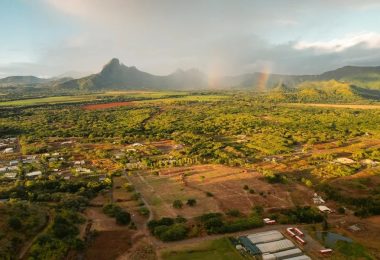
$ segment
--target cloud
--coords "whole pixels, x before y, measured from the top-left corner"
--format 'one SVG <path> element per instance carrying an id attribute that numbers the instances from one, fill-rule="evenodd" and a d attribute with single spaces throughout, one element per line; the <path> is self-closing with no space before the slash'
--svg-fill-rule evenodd
<path id="1" fill-rule="evenodd" d="M 380 33 L 370 32 L 365 32 L 363 33 L 353 34 L 340 38 L 327 41 L 314 41 L 316 42 L 301 41 L 297 42 L 294 46 L 295 49 L 299 50 L 312 49 L 316 51 L 325 52 L 340 52 L 358 45 L 360 45 L 364 48 L 373 49 L 380 49 Z"/>

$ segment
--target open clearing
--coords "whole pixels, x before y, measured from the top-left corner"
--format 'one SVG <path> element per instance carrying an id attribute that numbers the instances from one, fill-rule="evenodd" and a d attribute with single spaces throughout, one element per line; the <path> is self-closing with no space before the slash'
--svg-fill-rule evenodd
<path id="1" fill-rule="evenodd" d="M 217 165 L 199 165 L 191 167 L 178 167 L 165 169 L 161 170 L 159 176 L 155 176 L 149 172 L 135 173 L 131 178 L 136 188 L 148 202 L 154 211 L 154 215 L 158 217 L 175 217 L 179 215 L 190 218 L 195 217 L 208 212 L 225 212 L 231 209 L 237 209 L 245 213 L 249 213 L 252 207 L 260 205 L 267 209 L 293 207 L 295 204 L 292 193 L 299 193 L 297 201 L 297 205 L 307 204 L 308 200 L 313 195 L 304 189 L 298 189 L 299 185 L 270 184 L 263 180 L 261 174 L 240 168 Z M 198 204 L 194 207 L 190 207 L 186 205 L 181 209 L 174 209 L 172 206 L 173 201 L 177 199 L 181 200 L 185 203 L 190 198 L 196 199 Z M 250 191 L 243 189 L 244 185 L 248 185 Z"/>
<path id="2" fill-rule="evenodd" d="M 85 255 L 85 259 L 93 259 L 102 260 L 115 259 L 124 253 L 131 248 L 132 244 L 133 244 L 131 239 L 134 232 L 129 230 L 116 230 L 112 231 L 105 231 L 99 232 L 86 250 Z"/>
<path id="3" fill-rule="evenodd" d="M 286 103 L 281 105 L 288 106 L 303 106 L 301 107 L 308 106 L 314 107 L 331 108 L 341 108 L 360 109 L 366 109 L 364 110 L 371 109 L 380 109 L 380 105 L 376 105 L 352 104 L 327 104 L 309 103 Z"/>
<path id="4" fill-rule="evenodd" d="M 237 252 L 233 246 L 229 241 L 228 238 L 223 238 L 215 240 L 200 243 L 195 245 L 188 246 L 184 245 L 173 247 L 170 250 L 162 252 L 161 257 L 165 260 L 194 260 L 192 259 L 203 260 L 215 259 L 222 260 L 241 260 L 245 259 Z"/>

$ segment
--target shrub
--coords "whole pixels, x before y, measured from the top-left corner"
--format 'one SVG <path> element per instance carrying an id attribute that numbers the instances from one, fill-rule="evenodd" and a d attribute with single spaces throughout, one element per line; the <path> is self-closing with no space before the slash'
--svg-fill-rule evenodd
<path id="1" fill-rule="evenodd" d="M 232 210 L 228 210 L 226 213 L 226 215 L 233 217 L 238 217 L 242 215 L 240 211 L 236 209 L 230 209 Z"/>
<path id="2" fill-rule="evenodd" d="M 20 230 L 22 228 L 22 224 L 19 218 L 13 216 L 8 219 L 8 223 L 9 227 L 10 227 L 15 230 Z"/>
<path id="3" fill-rule="evenodd" d="M 120 225 L 127 225 L 129 224 L 131 220 L 131 216 L 130 213 L 127 212 L 122 210 L 122 211 L 117 212 L 115 216 L 116 220 L 116 223 Z"/>
<path id="4" fill-rule="evenodd" d="M 187 203 L 187 205 L 192 207 L 196 205 L 197 202 L 196 199 L 188 199 L 186 205 Z"/>
<path id="5" fill-rule="evenodd" d="M 150 212 L 146 207 L 142 207 L 139 209 L 139 213 L 143 216 L 149 216 Z"/>
<path id="6" fill-rule="evenodd" d="M 181 200 L 177 200 L 173 201 L 173 207 L 177 209 L 181 209 L 183 206 L 183 204 Z"/>

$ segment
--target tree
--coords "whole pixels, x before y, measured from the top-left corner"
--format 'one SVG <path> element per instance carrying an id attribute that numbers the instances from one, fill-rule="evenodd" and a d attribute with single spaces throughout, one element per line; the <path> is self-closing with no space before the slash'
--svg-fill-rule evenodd
<path id="1" fill-rule="evenodd" d="M 183 207 L 183 204 L 181 200 L 177 200 L 173 201 L 173 207 L 177 209 L 179 209 Z"/>
<path id="2" fill-rule="evenodd" d="M 195 206 L 197 202 L 196 199 L 188 199 L 186 204 L 191 207 Z"/>
<path id="3" fill-rule="evenodd" d="M 122 210 L 122 211 L 117 212 L 115 217 L 116 219 L 116 223 L 120 225 L 128 225 L 130 223 L 131 219 L 131 217 L 130 213 L 127 212 Z"/>
<path id="4" fill-rule="evenodd" d="M 20 230 L 22 228 L 22 224 L 19 218 L 13 216 L 8 219 L 8 224 L 12 229 L 16 230 Z"/>

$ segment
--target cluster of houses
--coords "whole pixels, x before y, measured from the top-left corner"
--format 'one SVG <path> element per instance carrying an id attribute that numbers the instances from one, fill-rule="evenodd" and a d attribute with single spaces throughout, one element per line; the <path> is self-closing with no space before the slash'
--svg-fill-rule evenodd
<path id="1" fill-rule="evenodd" d="M 349 165 L 357 163 L 356 161 L 349 158 L 343 157 L 339 157 L 341 158 L 337 158 L 332 162 L 338 164 Z M 368 159 L 364 159 L 360 161 L 361 166 L 362 165 L 369 166 L 375 167 L 373 166 L 378 166 L 380 163 L 380 162 L 374 160 Z"/>
<path id="2" fill-rule="evenodd" d="M 0 150 L 5 154 L 10 154 L 15 152 L 15 147 L 17 143 L 17 138 L 6 138 L 4 139 L 0 139 Z"/>

